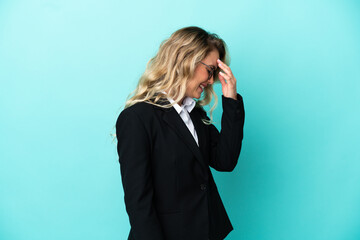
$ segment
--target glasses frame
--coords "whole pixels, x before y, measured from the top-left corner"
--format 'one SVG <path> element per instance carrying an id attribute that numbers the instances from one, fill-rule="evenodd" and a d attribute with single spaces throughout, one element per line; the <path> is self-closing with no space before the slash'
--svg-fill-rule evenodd
<path id="1" fill-rule="evenodd" d="M 207 80 L 212 79 L 210 78 L 215 75 L 213 74 L 219 69 L 208 65 L 201 61 L 199 62 L 206 66 L 210 68 L 212 70 L 207 69 L 207 70 L 209 74 L 209 75 Z"/>

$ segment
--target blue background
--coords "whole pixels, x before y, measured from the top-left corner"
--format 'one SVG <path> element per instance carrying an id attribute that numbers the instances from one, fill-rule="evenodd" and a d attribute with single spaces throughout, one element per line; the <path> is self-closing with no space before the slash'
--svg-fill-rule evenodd
<path id="1" fill-rule="evenodd" d="M 222 198 L 234 228 L 227 239 L 260 240 L 360 240 L 360 155 L 358 149 L 360 141 L 360 96 L 360 3 L 354 0 L 322 1 L 317 0 L 269 1 L 142 1 L 28 0 L 1 0 L 0 8 L 0 239 L 8 240 L 107 239 L 126 239 L 130 228 L 125 208 L 115 143 L 110 135 L 127 95 L 133 90 L 148 61 L 157 51 L 162 40 L 181 27 L 195 25 L 216 33 L 227 42 L 231 57 L 231 68 L 237 80 L 238 91 L 244 98 L 246 115 L 243 146 L 237 167 L 230 173 L 220 173 L 212 170 Z M 220 127 L 221 102 L 215 112 L 216 127 Z M 221 97 L 221 85 L 215 85 L 216 93 Z"/>

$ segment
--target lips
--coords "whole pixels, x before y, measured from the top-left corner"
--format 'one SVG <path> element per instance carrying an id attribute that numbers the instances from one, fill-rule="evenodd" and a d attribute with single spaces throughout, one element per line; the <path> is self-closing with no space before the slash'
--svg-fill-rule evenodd
<path id="1" fill-rule="evenodd" d="M 203 90 L 207 85 L 203 84 L 200 84 L 200 86 Z"/>
<path id="2" fill-rule="evenodd" d="M 203 83 L 199 85 L 199 90 L 200 88 L 202 93 L 203 92 L 205 87 L 208 85 Z"/>

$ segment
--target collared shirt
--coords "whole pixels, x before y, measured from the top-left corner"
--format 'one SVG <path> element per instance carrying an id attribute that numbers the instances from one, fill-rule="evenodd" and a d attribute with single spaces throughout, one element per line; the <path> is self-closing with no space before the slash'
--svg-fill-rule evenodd
<path id="1" fill-rule="evenodd" d="M 198 146 L 199 146 L 198 139 L 198 137 L 195 129 L 193 123 L 189 114 L 193 109 L 195 106 L 196 102 L 193 98 L 189 97 L 185 97 L 182 103 L 182 106 L 179 106 L 176 102 L 173 106 L 180 116 L 186 125 L 190 132 L 193 136 Z M 167 98 L 171 104 L 175 101 L 171 98 L 167 96 Z M 161 91 L 161 92 L 166 94 L 166 92 L 165 91 Z"/>

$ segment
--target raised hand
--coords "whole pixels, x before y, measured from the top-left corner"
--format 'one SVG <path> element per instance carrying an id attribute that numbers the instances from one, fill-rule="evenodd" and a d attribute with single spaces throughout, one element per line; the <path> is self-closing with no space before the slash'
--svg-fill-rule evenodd
<path id="1" fill-rule="evenodd" d="M 224 96 L 230 98 L 237 100 L 236 80 L 230 68 L 231 67 L 229 67 L 219 59 L 217 60 L 218 64 L 218 67 L 224 72 L 220 72 L 219 70 L 219 79 L 221 83 L 222 87 L 222 91 Z"/>

